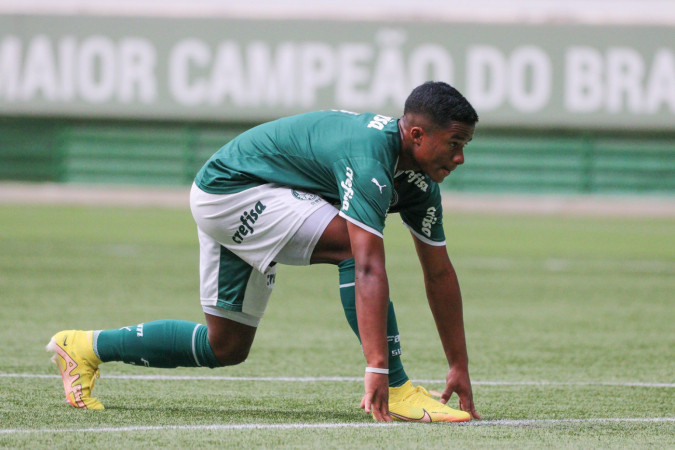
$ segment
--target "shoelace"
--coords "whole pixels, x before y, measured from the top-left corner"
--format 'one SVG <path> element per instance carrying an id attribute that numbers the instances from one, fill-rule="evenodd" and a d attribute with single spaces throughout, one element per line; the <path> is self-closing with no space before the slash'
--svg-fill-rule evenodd
<path id="1" fill-rule="evenodd" d="M 94 389 L 95 381 L 96 379 L 100 378 L 100 370 L 97 368 L 94 372 L 91 382 L 91 384 L 90 389 L 93 390 Z"/>
<path id="2" fill-rule="evenodd" d="M 414 395 L 418 393 L 420 393 L 430 398 L 433 398 L 431 394 L 423 387 L 421 386 L 417 386 L 411 393 L 406 396 L 403 400 L 406 400 Z"/>
<path id="3" fill-rule="evenodd" d="M 421 386 L 417 386 L 416 389 L 419 392 L 427 396 L 428 397 L 432 398 L 432 396 L 425 388 Z"/>

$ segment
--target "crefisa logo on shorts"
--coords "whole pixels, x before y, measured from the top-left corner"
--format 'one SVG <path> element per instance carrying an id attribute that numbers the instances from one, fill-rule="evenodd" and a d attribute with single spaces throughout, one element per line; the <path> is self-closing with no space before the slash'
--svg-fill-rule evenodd
<path id="1" fill-rule="evenodd" d="M 249 234 L 253 234 L 254 230 L 253 226 L 266 207 L 261 201 L 258 201 L 253 208 L 248 211 L 246 211 L 240 216 L 240 220 L 243 224 L 239 226 L 238 230 L 231 239 L 236 243 L 240 245 L 243 241 L 245 236 Z"/>

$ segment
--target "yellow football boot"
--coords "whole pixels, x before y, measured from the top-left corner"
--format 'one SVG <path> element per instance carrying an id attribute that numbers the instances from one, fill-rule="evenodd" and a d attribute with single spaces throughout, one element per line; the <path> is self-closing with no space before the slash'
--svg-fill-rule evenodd
<path id="1" fill-rule="evenodd" d="M 389 387 L 389 410 L 391 415 L 395 420 L 415 422 L 461 422 L 468 421 L 472 418 L 468 412 L 453 409 L 432 398 L 426 389 L 420 386 L 414 388 L 411 381 L 407 381 L 402 387 Z"/>
<path id="2" fill-rule="evenodd" d="M 46 347 L 46 351 L 55 353 L 51 360 L 57 364 L 63 380 L 66 400 L 72 407 L 99 410 L 103 410 L 104 406 L 95 398 L 91 396 L 95 381 L 100 376 L 98 367 L 102 362 L 96 355 L 93 349 L 93 331 L 66 330 L 55 334 Z"/>

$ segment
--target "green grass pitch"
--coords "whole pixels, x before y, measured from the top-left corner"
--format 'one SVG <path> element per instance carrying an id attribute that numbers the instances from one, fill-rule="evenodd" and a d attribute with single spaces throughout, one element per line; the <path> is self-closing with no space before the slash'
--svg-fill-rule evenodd
<path id="1" fill-rule="evenodd" d="M 0 377 L 0 447 L 101 448 L 133 447 L 298 448 L 675 448 L 675 421 L 644 421 L 675 416 L 675 220 L 667 220 L 470 215 L 446 213 L 448 248 L 459 275 L 464 297 L 465 315 L 475 401 L 486 425 L 407 424 L 379 427 L 358 408 L 363 384 L 354 381 L 200 380 L 194 376 L 265 377 L 361 377 L 365 365 L 361 351 L 342 314 L 335 266 L 281 267 L 272 299 L 248 361 L 233 368 L 160 370 L 113 364 L 104 365 L 95 392 L 108 409 L 102 412 L 74 410 L 64 402 L 61 381 L 43 348 L 53 333 L 65 328 L 106 329 L 166 318 L 204 322 L 198 298 L 198 246 L 195 226 L 188 210 L 113 208 L 0 206 Z M 413 379 L 439 380 L 445 377 L 446 365 L 424 294 L 420 270 L 410 237 L 396 215 L 389 218 L 385 236 L 391 293 L 398 313 L 406 370 Z M 184 380 L 120 379 L 107 375 L 183 375 Z M 440 391 L 443 384 L 431 381 L 424 386 Z M 6 374 L 51 375 L 46 377 L 19 377 Z M 517 382 L 546 382 L 538 385 Z"/>

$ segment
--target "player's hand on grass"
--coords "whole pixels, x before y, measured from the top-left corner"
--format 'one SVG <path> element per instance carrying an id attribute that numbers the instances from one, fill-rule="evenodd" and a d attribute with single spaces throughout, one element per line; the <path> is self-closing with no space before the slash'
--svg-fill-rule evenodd
<path id="1" fill-rule="evenodd" d="M 389 392 L 388 379 L 388 375 L 369 372 L 367 372 L 364 379 L 365 389 L 365 393 L 360 406 L 368 414 L 372 412 L 373 418 L 377 421 L 382 421 L 389 422 L 393 421 L 388 408 L 388 396 Z"/>
<path id="2" fill-rule="evenodd" d="M 463 366 L 461 367 L 452 367 L 446 377 L 446 387 L 441 397 L 440 402 L 446 404 L 454 392 L 459 396 L 459 405 L 460 409 L 469 413 L 473 419 L 481 419 L 481 417 L 476 411 L 474 404 L 470 379 L 467 366 Z"/>

